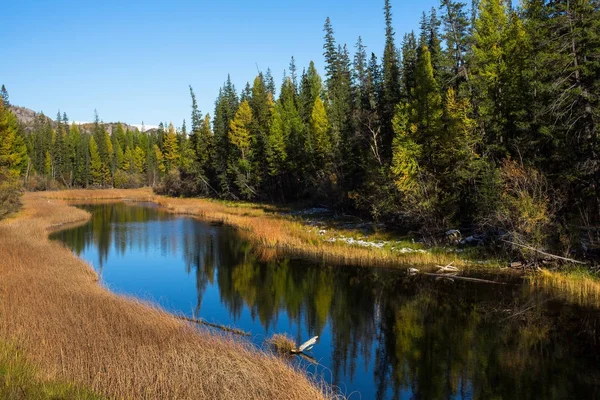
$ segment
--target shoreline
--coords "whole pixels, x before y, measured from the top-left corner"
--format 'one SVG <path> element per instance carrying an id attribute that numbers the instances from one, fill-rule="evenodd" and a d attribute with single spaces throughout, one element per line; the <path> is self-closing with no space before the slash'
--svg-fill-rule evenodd
<path id="1" fill-rule="evenodd" d="M 370 267 L 406 268 L 416 266 L 424 272 L 431 272 L 437 269 L 436 265 L 447 265 L 452 262 L 464 272 L 491 274 L 498 276 L 521 276 L 525 283 L 541 290 L 551 291 L 571 303 L 600 306 L 600 280 L 590 274 L 567 271 L 556 271 L 544 270 L 539 273 L 526 273 L 501 266 L 500 261 L 489 259 L 478 263 L 474 260 L 467 260 L 458 253 L 419 251 L 404 253 L 392 252 L 385 248 L 357 247 L 343 241 L 328 242 L 319 233 L 319 229 L 288 213 L 281 213 L 277 207 L 269 205 L 249 203 L 237 203 L 201 198 L 173 198 L 154 194 L 150 188 L 140 189 L 80 189 L 51 192 L 38 192 L 46 198 L 66 201 L 70 203 L 129 201 L 154 203 L 173 214 L 184 215 L 210 222 L 222 223 L 233 227 L 244 237 L 254 244 L 259 256 L 267 260 L 278 257 L 300 257 L 314 262 Z M 354 233 L 349 230 L 328 228 L 328 233 L 335 236 L 350 237 Z M 376 233 L 373 240 L 382 240 Z"/>
<path id="2" fill-rule="evenodd" d="M 97 284 L 97 275 L 90 266 L 63 246 L 47 239 L 50 232 L 85 223 L 89 220 L 89 213 L 41 192 L 24 194 L 22 210 L 0 222 L 0 340 L 13 344 L 35 368 L 40 381 L 58 380 L 71 383 L 111 398 L 279 398 L 294 399 L 335 398 L 332 389 L 273 355 L 262 352 L 249 344 L 229 336 L 195 328 L 156 307 L 129 297 L 114 294 Z M 110 200 L 123 200 L 119 197 Z"/>

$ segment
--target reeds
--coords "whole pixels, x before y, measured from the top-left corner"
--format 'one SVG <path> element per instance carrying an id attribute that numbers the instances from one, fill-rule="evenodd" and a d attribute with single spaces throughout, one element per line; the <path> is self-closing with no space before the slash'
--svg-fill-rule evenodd
<path id="1" fill-rule="evenodd" d="M 590 275 L 587 271 L 577 269 L 570 271 L 557 272 L 545 270 L 540 271 L 530 276 L 529 279 L 531 285 L 554 295 L 568 302 L 585 306 L 600 307 L 600 280 L 595 276 Z"/>
<path id="2" fill-rule="evenodd" d="M 161 310 L 135 300 L 113 294 L 97 284 L 97 277 L 92 269 L 59 243 L 48 241 L 47 234 L 49 229 L 68 223 L 81 223 L 89 217 L 85 211 L 68 206 L 63 201 L 52 199 L 62 195 L 58 193 L 28 193 L 24 195 L 24 208 L 19 214 L 0 223 L 0 340 L 14 344 L 23 350 L 28 362 L 37 367 L 37 379 L 69 382 L 111 398 L 154 399 L 313 399 L 335 397 L 326 385 L 314 381 L 275 356 L 260 352 L 246 342 L 233 337 L 202 331 Z M 150 191 L 138 191 L 143 197 Z M 126 191 L 127 198 L 133 191 Z"/>

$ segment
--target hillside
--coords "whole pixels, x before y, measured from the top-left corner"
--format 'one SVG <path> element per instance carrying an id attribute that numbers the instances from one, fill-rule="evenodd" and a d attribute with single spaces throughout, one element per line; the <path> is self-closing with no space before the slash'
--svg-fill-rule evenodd
<path id="1" fill-rule="evenodd" d="M 25 131 L 30 132 L 34 126 L 36 118 L 43 115 L 46 119 L 50 121 L 53 127 L 56 127 L 56 121 L 42 113 L 39 113 L 26 107 L 11 105 L 11 110 L 16 116 L 19 122 Z M 109 134 L 112 134 L 113 130 L 120 123 L 124 129 L 134 131 L 139 130 L 138 127 L 123 122 L 109 122 L 107 123 L 103 123 Z M 91 132 L 93 128 L 93 123 L 87 123 L 79 123 L 80 130 L 84 132 Z M 151 129 L 145 129 L 145 132 L 151 132 L 157 129 L 153 128 Z"/>

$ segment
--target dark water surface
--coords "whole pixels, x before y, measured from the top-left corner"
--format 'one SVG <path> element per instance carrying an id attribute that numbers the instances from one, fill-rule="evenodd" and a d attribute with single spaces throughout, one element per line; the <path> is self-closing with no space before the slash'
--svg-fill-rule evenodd
<path id="1" fill-rule="evenodd" d="M 423 276 L 409 277 L 404 271 L 319 265 L 298 260 L 259 261 L 248 243 L 240 239 L 231 228 L 214 226 L 191 218 L 174 216 L 148 204 L 120 204 L 84 206 L 93 214 L 87 225 L 53 234 L 54 238 L 62 241 L 97 270 L 104 285 L 114 291 L 157 302 L 168 310 L 220 324 L 234 326 L 252 333 L 252 341 L 262 347 L 264 339 L 274 333 L 287 333 L 300 342 L 316 334 L 321 337 L 311 353 L 321 366 L 309 364 L 308 371 L 319 373 L 354 399 L 600 399 L 600 315 L 596 309 L 568 305 L 517 282 L 501 285 L 457 281 L 452 283 Z"/>

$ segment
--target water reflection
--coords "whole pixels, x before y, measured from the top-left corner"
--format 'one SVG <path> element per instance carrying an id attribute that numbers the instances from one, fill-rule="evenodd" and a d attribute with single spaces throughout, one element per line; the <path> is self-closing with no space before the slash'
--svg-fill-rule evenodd
<path id="1" fill-rule="evenodd" d="M 408 277 L 400 271 L 315 265 L 297 260 L 262 262 L 255 256 L 251 246 L 226 227 L 217 227 L 191 219 L 171 216 L 154 207 L 116 204 L 88 206 L 93 216 L 89 224 L 54 235 L 100 271 L 104 283 L 117 292 L 153 299 L 168 309 L 250 331 L 258 345 L 266 335 L 276 332 L 292 334 L 299 341 L 313 335 L 322 337 L 314 350 L 314 357 L 326 368 L 324 376 L 349 394 L 357 390 L 364 399 L 555 399 L 600 397 L 599 320 L 597 311 L 565 304 L 519 284 L 493 285 L 468 282 L 437 282 L 424 277 Z"/>

